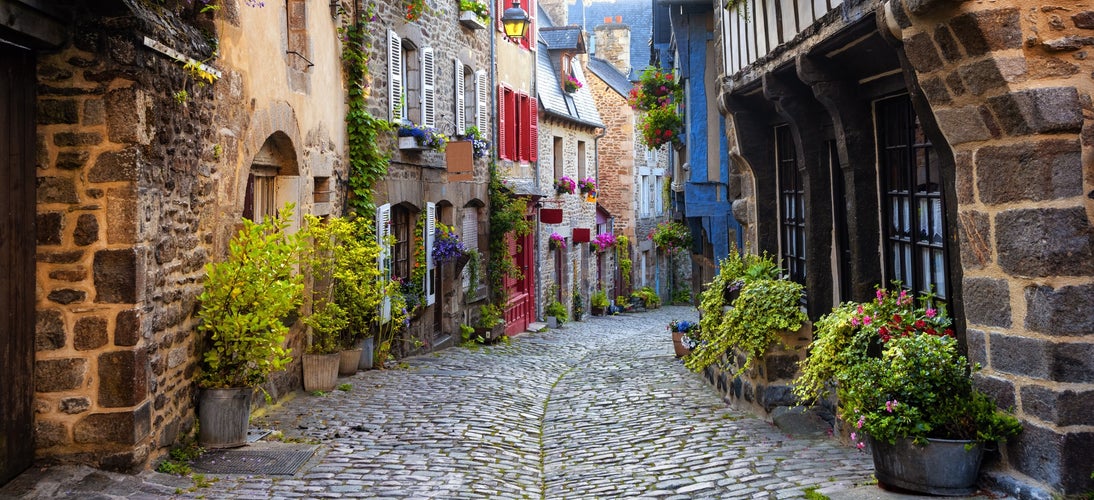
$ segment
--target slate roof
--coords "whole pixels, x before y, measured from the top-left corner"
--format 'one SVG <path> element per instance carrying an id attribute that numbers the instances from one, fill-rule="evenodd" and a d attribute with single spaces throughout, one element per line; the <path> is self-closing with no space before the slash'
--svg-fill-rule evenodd
<path id="1" fill-rule="evenodd" d="M 611 88 L 624 97 L 628 96 L 630 91 L 633 87 L 633 83 L 629 80 L 628 76 L 623 74 L 619 70 L 609 63 L 601 59 L 590 57 L 587 64 L 588 71 L 597 76 L 602 80 Z"/>
<path id="2" fill-rule="evenodd" d="M 631 31 L 630 64 L 639 74 L 650 64 L 650 41 L 652 36 L 653 16 L 653 0 L 576 0 L 568 9 L 568 19 L 555 21 L 580 25 L 591 36 L 596 27 L 604 24 L 603 19 L 610 16 L 614 24 L 616 16 L 622 16 L 622 24 L 628 25 Z M 592 55 L 595 55 L 595 46 L 592 46 Z"/>
<path id="3" fill-rule="evenodd" d="M 573 52 L 576 48 L 579 53 L 584 53 L 584 45 L 580 27 L 575 25 L 558 27 L 549 26 L 550 19 L 542 9 L 538 9 L 537 15 L 541 22 L 537 44 L 536 90 L 539 103 L 547 114 L 588 126 L 597 127 L 604 127 L 581 67 L 575 60 L 572 66 L 573 74 L 584 86 L 572 94 L 564 92 L 560 81 L 561 75 L 561 54 L 563 50 Z M 556 41 L 561 47 L 552 47 L 546 42 L 548 38 Z M 549 34 L 546 38 L 544 32 Z"/>

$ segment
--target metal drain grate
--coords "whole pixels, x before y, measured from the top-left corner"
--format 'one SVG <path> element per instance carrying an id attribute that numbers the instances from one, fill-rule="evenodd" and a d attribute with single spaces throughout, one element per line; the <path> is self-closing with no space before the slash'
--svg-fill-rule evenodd
<path id="1" fill-rule="evenodd" d="M 246 443 L 254 443 L 259 441 L 263 438 L 272 433 L 272 429 L 262 429 L 248 428 L 246 436 Z"/>
<path id="2" fill-rule="evenodd" d="M 318 447 L 313 445 L 307 445 L 260 442 L 241 448 L 208 451 L 192 463 L 192 468 L 199 472 L 217 474 L 251 474 L 274 475 L 294 475 L 315 453 Z"/>

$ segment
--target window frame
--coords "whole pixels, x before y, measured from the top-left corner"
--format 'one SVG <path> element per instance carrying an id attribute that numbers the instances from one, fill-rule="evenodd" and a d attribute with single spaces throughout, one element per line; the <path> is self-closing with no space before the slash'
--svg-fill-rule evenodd
<path id="1" fill-rule="evenodd" d="M 782 265 L 792 280 L 805 285 L 807 272 L 806 217 L 804 200 L 805 188 L 798 164 L 796 148 L 793 138 L 793 133 L 789 125 L 779 125 L 774 128 L 775 142 L 776 181 L 778 194 L 779 246 Z"/>

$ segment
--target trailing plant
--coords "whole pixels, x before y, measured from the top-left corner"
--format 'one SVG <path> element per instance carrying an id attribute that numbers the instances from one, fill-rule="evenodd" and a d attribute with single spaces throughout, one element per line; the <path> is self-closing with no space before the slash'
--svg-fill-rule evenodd
<path id="1" fill-rule="evenodd" d="M 509 239 L 525 236 L 531 232 L 533 225 L 525 216 L 527 204 L 525 199 L 516 196 L 504 186 L 497 170 L 496 163 L 492 161 L 489 168 L 490 177 L 488 191 L 491 207 L 489 218 L 490 233 L 489 256 L 487 271 L 493 302 L 500 306 L 509 299 L 504 286 L 505 278 L 521 279 L 523 275 L 521 269 L 517 267 L 509 250 Z"/>
<path id="2" fill-rule="evenodd" d="M 666 144 L 678 145 L 682 143 L 681 136 L 683 125 L 683 117 L 676 109 L 669 107 L 663 107 L 644 112 L 640 118 L 639 129 L 642 135 L 643 141 L 648 149 L 656 149 Z"/>
<path id="3" fill-rule="evenodd" d="M 204 290 L 199 297 L 198 329 L 208 336 L 198 383 L 205 388 L 255 387 L 265 382 L 269 374 L 283 369 L 293 359 L 284 344 L 289 327 L 282 321 L 300 306 L 303 295 L 303 276 L 295 272 L 301 246 L 299 236 L 285 234 L 293 213 L 293 204 L 288 204 L 274 217 L 269 217 L 259 224 L 243 218 L 243 228 L 230 240 L 228 257 L 225 261 L 207 264 Z"/>
<path id="4" fill-rule="evenodd" d="M 641 73 L 639 80 L 631 90 L 628 96 L 628 102 L 635 110 L 646 111 L 668 107 L 682 99 L 683 88 L 677 80 L 671 70 L 650 66 Z"/>
<path id="5" fill-rule="evenodd" d="M 468 279 L 471 289 L 473 289 L 478 285 L 481 269 L 481 253 L 476 249 L 472 248 L 465 251 L 469 258 L 466 268 L 468 275 Z"/>
<path id="6" fill-rule="evenodd" d="M 434 262 L 439 264 L 455 262 L 465 255 L 467 251 L 460 239 L 459 235 L 455 232 L 455 228 L 438 222 L 436 225 L 432 254 Z"/>
<path id="7" fill-rule="evenodd" d="M 668 252 L 671 254 L 678 250 L 685 249 L 691 246 L 692 242 L 692 238 L 688 227 L 679 221 L 666 221 L 658 224 L 648 235 L 648 239 L 652 240 L 657 248 Z"/>
<path id="8" fill-rule="evenodd" d="M 400 289 L 404 296 L 409 313 L 413 316 L 420 312 L 426 303 L 425 282 L 427 275 L 426 254 L 429 250 L 424 247 L 424 233 L 427 214 L 423 210 L 417 218 L 415 226 L 414 241 L 412 245 L 413 251 L 413 260 L 410 279 L 404 278 L 400 281 Z"/>
<path id="9" fill-rule="evenodd" d="M 427 9 L 425 0 L 405 0 L 405 19 L 408 21 L 417 21 Z"/>
<path id="10" fill-rule="evenodd" d="M 349 211 L 357 216 L 372 220 L 376 211 L 372 196 L 373 186 L 387 174 L 390 156 L 377 145 L 380 134 L 391 130 L 392 126 L 388 121 L 376 118 L 367 111 L 365 96 L 367 69 L 367 61 L 364 50 L 369 44 L 366 38 L 368 31 L 364 23 L 357 22 L 343 26 L 340 30 L 343 40 L 342 57 L 347 89 L 347 112 L 346 117 L 349 172 L 347 204 Z M 362 17 L 370 20 L 373 8 L 370 3 Z"/>
<path id="11" fill-rule="evenodd" d="M 713 324 L 701 321 L 704 343 L 696 349 L 685 363 L 690 370 L 700 371 L 715 363 L 731 349 L 737 349 L 745 354 L 745 361 L 736 373 L 741 374 L 750 367 L 755 358 L 763 356 L 770 345 L 782 341 L 781 332 L 798 330 L 808 319 L 800 307 L 803 288 L 800 284 L 787 280 L 771 280 L 765 279 L 747 283 L 742 289 L 739 297 L 734 303 L 734 307 L 724 314 L 720 323 Z"/>

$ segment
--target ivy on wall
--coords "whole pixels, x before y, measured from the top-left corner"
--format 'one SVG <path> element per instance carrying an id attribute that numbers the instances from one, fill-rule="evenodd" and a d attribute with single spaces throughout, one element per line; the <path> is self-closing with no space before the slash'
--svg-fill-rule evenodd
<path id="1" fill-rule="evenodd" d="M 533 225 L 525 216 L 527 205 L 525 200 L 515 195 L 503 184 L 495 163 L 491 162 L 489 169 L 488 195 L 491 208 L 489 218 L 490 241 L 489 246 L 490 253 L 487 268 L 487 273 L 494 305 L 502 306 L 507 302 L 508 296 L 504 284 L 505 277 L 522 278 L 523 274 L 514 261 L 508 246 L 509 238 L 524 236 L 531 232 Z"/>
<path id="2" fill-rule="evenodd" d="M 346 119 L 348 139 L 349 169 L 347 207 L 354 215 L 370 219 L 374 217 L 375 205 L 372 195 L 372 187 L 387 174 L 390 157 L 376 144 L 379 133 L 393 129 L 386 120 L 376 118 L 367 111 L 365 90 L 368 60 L 364 50 L 372 46 L 366 38 L 368 32 L 366 22 L 359 19 L 371 20 L 376 6 L 370 2 L 358 20 L 344 26 L 340 30 L 343 41 L 342 59 L 347 83 L 347 110 Z"/>

